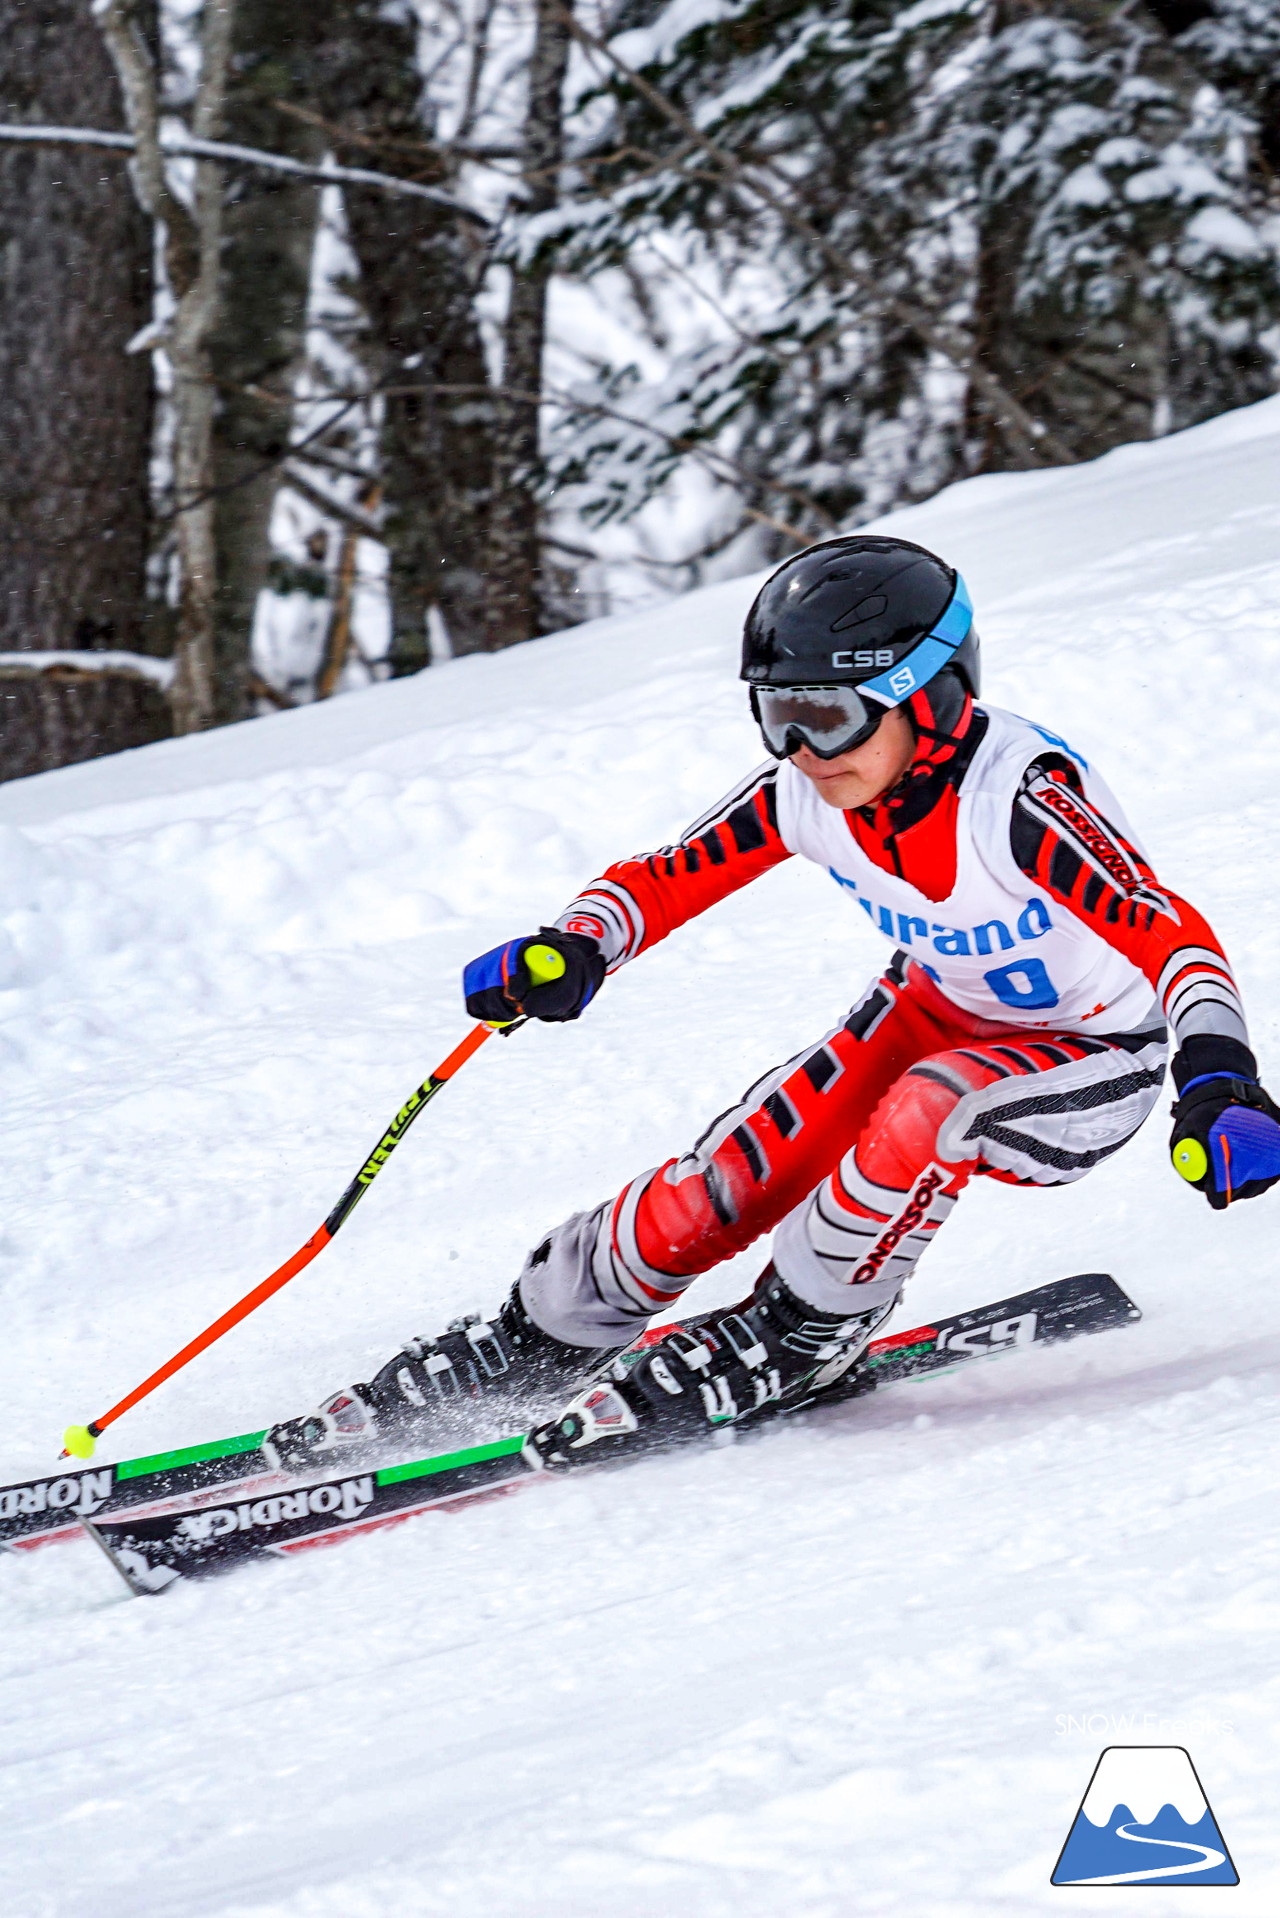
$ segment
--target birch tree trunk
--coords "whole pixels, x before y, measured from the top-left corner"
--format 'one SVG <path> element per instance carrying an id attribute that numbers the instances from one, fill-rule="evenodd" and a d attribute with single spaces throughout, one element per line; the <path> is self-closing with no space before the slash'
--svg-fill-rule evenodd
<path id="1" fill-rule="evenodd" d="M 208 344 L 217 317 L 223 190 L 219 168 L 211 162 L 194 162 L 194 197 L 190 211 L 169 187 L 159 137 L 159 91 L 155 62 L 139 25 L 136 0 L 95 0 L 95 13 L 121 84 L 129 126 L 138 146 L 131 169 L 140 205 L 164 226 L 166 268 L 176 307 L 165 338 L 173 373 L 175 522 L 180 575 L 174 682 L 170 697 L 175 732 L 199 731 L 216 723 L 215 674 L 216 549 L 212 467 L 213 377 Z M 235 0 L 208 0 L 202 16 L 201 72 L 190 125 L 194 136 L 207 139 L 220 137 Z"/>

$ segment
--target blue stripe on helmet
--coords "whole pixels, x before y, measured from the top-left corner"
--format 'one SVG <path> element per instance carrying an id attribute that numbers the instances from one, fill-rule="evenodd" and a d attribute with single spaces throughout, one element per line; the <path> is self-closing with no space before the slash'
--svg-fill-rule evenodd
<path id="1" fill-rule="evenodd" d="M 896 665 L 874 678 L 858 683 L 858 693 L 871 696 L 891 708 L 901 704 L 942 670 L 968 635 L 973 623 L 972 603 L 963 579 L 957 572 L 953 595 L 932 630 Z"/>

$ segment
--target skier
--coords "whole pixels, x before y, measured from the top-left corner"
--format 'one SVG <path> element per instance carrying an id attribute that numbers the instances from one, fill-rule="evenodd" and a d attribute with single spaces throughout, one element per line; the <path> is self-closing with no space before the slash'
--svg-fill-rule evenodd
<path id="1" fill-rule="evenodd" d="M 556 1467 L 692 1436 L 850 1379 L 918 1261 L 974 1173 L 1029 1187 L 1071 1183 L 1132 1139 L 1156 1102 L 1173 1028 L 1174 1166 L 1217 1209 L 1262 1192 L 1280 1177 L 1280 1112 L 1260 1084 L 1231 967 L 1200 913 L 1159 884 L 1108 787 L 1081 755 L 1053 732 L 998 708 L 979 706 L 979 644 L 963 579 L 933 553 L 899 538 L 855 536 L 830 539 L 786 561 L 763 586 L 745 621 L 742 674 L 770 758 L 666 849 L 610 866 L 551 925 L 485 953 L 464 970 L 466 1009 L 479 1020 L 577 1020 L 609 976 L 679 926 L 795 853 L 813 860 L 897 947 L 887 969 L 828 1034 L 764 1076 L 683 1155 L 631 1179 L 616 1197 L 564 1221 L 539 1242 L 495 1317 L 455 1320 L 440 1337 L 411 1341 L 370 1381 L 332 1395 L 316 1414 L 275 1427 L 268 1441 L 282 1463 L 301 1468 L 377 1439 L 456 1434 L 459 1414 L 541 1412 L 527 1445 L 530 1457 Z M 774 1229 L 773 1255 L 746 1302 L 647 1342 L 639 1361 L 612 1358 L 703 1273 Z M 535 945 L 560 955 L 562 976 L 536 985 L 524 960 Z"/>

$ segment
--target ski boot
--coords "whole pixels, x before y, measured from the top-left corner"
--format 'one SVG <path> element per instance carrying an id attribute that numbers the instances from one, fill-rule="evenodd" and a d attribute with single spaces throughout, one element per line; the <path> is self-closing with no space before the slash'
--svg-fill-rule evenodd
<path id="1" fill-rule="evenodd" d="M 348 1463 L 351 1454 L 403 1441 L 429 1444 L 472 1436 L 488 1424 L 511 1425 L 536 1414 L 612 1357 L 609 1349 L 569 1346 L 542 1331 L 525 1312 L 517 1286 L 491 1322 L 474 1313 L 454 1319 L 440 1337 L 411 1339 L 371 1380 L 336 1392 L 311 1414 L 275 1425 L 266 1435 L 261 1448 L 274 1467 L 294 1472 Z"/>
<path id="2" fill-rule="evenodd" d="M 628 1348 L 581 1390 L 556 1419 L 537 1426 L 526 1441 L 525 1460 L 537 1468 L 564 1469 L 690 1441 L 769 1411 L 792 1409 L 839 1386 L 841 1398 L 873 1389 L 874 1375 L 855 1371 L 877 1327 L 888 1317 L 897 1301 L 846 1317 L 823 1313 L 799 1300 L 771 1265 L 742 1306 L 713 1312 L 690 1328 L 672 1327 L 654 1342 Z"/>

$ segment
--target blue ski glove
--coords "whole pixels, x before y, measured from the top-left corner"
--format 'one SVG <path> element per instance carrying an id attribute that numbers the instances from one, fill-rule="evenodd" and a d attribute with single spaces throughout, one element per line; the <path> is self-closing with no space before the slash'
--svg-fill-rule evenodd
<path id="1" fill-rule="evenodd" d="M 507 1023 L 522 1015 L 549 1022 L 563 1022 L 577 1019 L 603 983 L 606 961 L 595 942 L 584 935 L 544 927 L 536 934 L 506 942 L 471 961 L 464 970 L 463 983 L 466 1007 L 470 1017 L 497 1024 Z M 535 978 L 550 969 L 535 962 L 532 972 L 526 960 L 531 948 L 548 948 L 563 961 L 560 976 Z"/>
<path id="2" fill-rule="evenodd" d="M 1173 1061 L 1173 1076 L 1180 1095 L 1172 1109 L 1174 1125 L 1169 1144 L 1174 1167 L 1181 1177 L 1203 1193 L 1213 1209 L 1222 1210 L 1235 1200 L 1259 1195 L 1280 1180 L 1280 1109 L 1257 1081 L 1254 1055 L 1236 1041 L 1212 1039 L 1207 1035 L 1192 1038 Z"/>

